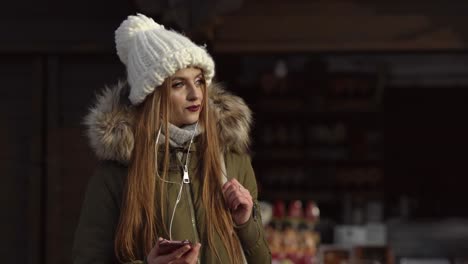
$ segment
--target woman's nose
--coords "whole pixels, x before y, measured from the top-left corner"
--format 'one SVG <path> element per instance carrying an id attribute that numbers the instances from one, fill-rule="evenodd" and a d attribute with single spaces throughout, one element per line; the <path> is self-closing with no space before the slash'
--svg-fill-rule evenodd
<path id="1" fill-rule="evenodd" d="M 201 89 L 197 87 L 194 83 L 190 83 L 189 88 L 188 97 L 187 95 L 188 100 L 193 101 L 194 101 L 200 98 L 201 96 Z"/>

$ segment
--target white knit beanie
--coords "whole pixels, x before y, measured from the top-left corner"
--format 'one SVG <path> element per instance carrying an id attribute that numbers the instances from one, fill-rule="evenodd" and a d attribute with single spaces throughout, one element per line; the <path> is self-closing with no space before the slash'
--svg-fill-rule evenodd
<path id="1" fill-rule="evenodd" d="M 140 103 L 159 86 L 163 83 L 166 78 L 171 76 L 179 70 L 192 66 L 197 67 L 203 70 L 204 75 L 207 87 L 211 82 L 215 72 L 213 60 L 204 47 L 198 46 L 186 37 L 174 31 L 166 30 L 163 25 L 158 24 L 152 19 L 138 13 L 136 16 L 129 16 L 119 27 L 115 32 L 115 38 L 117 53 L 121 61 L 126 65 L 127 71 L 127 78 L 130 85 L 130 93 L 129 98 L 132 104 L 136 105 Z"/>

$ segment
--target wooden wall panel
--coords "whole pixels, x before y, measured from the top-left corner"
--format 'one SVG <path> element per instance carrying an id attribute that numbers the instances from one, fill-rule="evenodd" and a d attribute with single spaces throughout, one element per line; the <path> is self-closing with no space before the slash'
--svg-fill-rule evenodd
<path id="1" fill-rule="evenodd" d="M 467 217 L 468 213 L 464 199 L 459 198 L 465 194 L 468 181 L 465 176 L 467 172 L 466 161 L 466 150 L 468 146 L 468 125 L 464 121 L 465 103 L 468 98 L 468 91 L 466 86 L 424 88 L 413 86 L 412 87 L 396 88 L 391 87 L 386 91 L 385 104 L 385 131 L 386 135 L 385 144 L 385 163 L 388 177 L 385 188 L 388 192 L 399 193 L 412 198 L 411 211 L 412 216 L 424 218 Z"/>
<path id="2" fill-rule="evenodd" d="M 89 147 L 82 121 L 89 108 L 94 101 L 95 94 L 106 85 L 112 85 L 120 78 L 124 77 L 124 69 L 117 57 L 113 54 L 91 54 L 89 55 L 65 55 L 57 57 L 51 57 L 49 61 L 48 112 L 48 157 L 47 184 L 48 188 L 47 207 L 47 240 L 46 263 L 69 263 L 71 259 L 71 251 L 75 231 L 87 182 L 93 171 L 96 160 Z"/>
<path id="3" fill-rule="evenodd" d="M 2 84 L 0 91 L 0 114 L 1 118 L 0 141 L 0 169 L 2 177 L 2 183 L 0 187 L 0 199 L 2 211 L 0 219 L 0 233 L 2 237 L 0 244 L 0 252 L 3 262 L 30 263 L 35 263 L 32 259 L 40 258 L 40 248 L 39 242 L 41 229 L 40 184 L 42 175 L 38 165 L 42 158 L 41 148 L 34 148 L 34 143 L 40 140 L 41 130 L 41 112 L 37 112 L 41 97 L 36 98 L 37 91 L 41 91 L 40 58 L 32 56 L 19 56 L 1 55 L 0 60 L 0 77 Z"/>
<path id="4" fill-rule="evenodd" d="M 218 25 L 215 30 L 214 49 L 220 52 L 291 52 L 310 51 L 314 52 L 333 51 L 399 51 L 458 50 L 468 48 L 468 30 L 461 25 L 467 24 L 468 20 L 460 10 L 468 10 L 468 4 L 458 1 L 442 6 L 434 1 L 422 4 L 399 5 L 388 1 L 311 1 L 298 0 L 285 2 L 286 1 L 247 1 L 240 10 L 219 19 Z"/>

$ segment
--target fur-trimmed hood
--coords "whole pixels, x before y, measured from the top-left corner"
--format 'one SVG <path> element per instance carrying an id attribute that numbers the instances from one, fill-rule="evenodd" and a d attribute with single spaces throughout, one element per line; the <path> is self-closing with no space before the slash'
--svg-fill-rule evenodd
<path id="1" fill-rule="evenodd" d="M 106 87 L 97 97 L 97 102 L 90 110 L 88 114 L 84 119 L 84 123 L 87 127 L 87 135 L 90 141 L 90 144 L 99 160 L 112 160 L 127 164 L 130 159 L 134 144 L 133 126 L 135 119 L 135 113 L 134 108 L 130 103 L 128 99 L 128 91 L 129 87 L 126 82 L 121 82 L 112 87 Z M 250 143 L 250 139 L 249 134 L 252 121 L 252 114 L 249 108 L 241 98 L 231 94 L 223 89 L 220 84 L 212 84 L 209 88 L 209 98 L 211 107 L 214 107 L 218 122 L 217 125 L 223 151 L 232 151 L 240 153 L 247 151 Z"/>

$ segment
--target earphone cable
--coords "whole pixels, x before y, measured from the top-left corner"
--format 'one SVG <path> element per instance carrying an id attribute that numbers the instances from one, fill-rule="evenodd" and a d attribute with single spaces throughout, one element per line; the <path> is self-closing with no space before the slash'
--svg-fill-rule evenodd
<path id="1" fill-rule="evenodd" d="M 188 168 L 190 151 L 193 140 L 197 130 L 198 125 L 198 121 L 197 121 L 188 147 L 186 157 L 185 164 L 182 169 L 183 171 L 183 175 L 182 182 L 180 183 L 169 181 L 166 180 L 161 178 L 158 172 L 157 168 L 156 173 L 159 179 L 164 182 L 169 183 L 179 184 L 180 186 L 176 201 L 174 207 L 171 217 L 169 228 L 169 237 L 171 241 L 172 239 L 172 228 L 173 222 L 175 215 L 176 210 L 180 201 L 184 183 L 190 183 L 188 172 Z M 157 135 L 155 145 L 155 162 L 159 162 L 157 160 L 157 146 L 161 132 L 161 126 L 160 128 Z"/>

